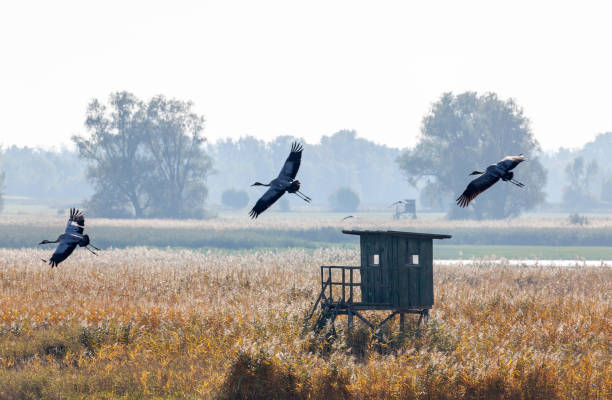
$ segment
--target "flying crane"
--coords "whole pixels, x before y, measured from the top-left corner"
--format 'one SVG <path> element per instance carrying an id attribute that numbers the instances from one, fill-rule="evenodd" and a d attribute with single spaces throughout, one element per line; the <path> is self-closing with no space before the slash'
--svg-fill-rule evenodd
<path id="1" fill-rule="evenodd" d="M 93 250 L 89 249 L 90 246 L 99 251 L 100 249 L 92 245 L 87 234 L 83 235 L 85 220 L 83 215 L 78 209 L 72 208 L 70 210 L 70 216 L 64 233 L 58 236 L 58 237 L 55 241 L 43 240 L 38 244 L 59 243 L 55 251 L 49 260 L 49 261 L 43 259 L 42 261 L 47 262 L 53 268 L 66 259 L 74 250 L 77 246 L 84 247 L 94 254 L 97 255 Z"/>
<path id="2" fill-rule="evenodd" d="M 307 202 L 311 202 L 311 198 L 300 192 L 300 181 L 295 179 L 300 166 L 303 147 L 299 144 L 295 142 L 291 146 L 291 151 L 282 168 L 278 176 L 267 184 L 256 182 L 250 186 L 267 186 L 269 188 L 260 198 L 250 212 L 249 215 L 254 219 L 267 209 L 281 197 L 286 192 L 295 194 L 303 200 Z"/>
<path id="3" fill-rule="evenodd" d="M 464 192 L 456 199 L 457 203 L 460 207 L 467 207 L 470 202 L 481 193 L 489 188 L 501 179 L 503 181 L 507 181 L 519 187 L 524 187 L 524 183 L 514 180 L 514 173 L 510 171 L 526 159 L 521 153 L 519 156 L 508 156 L 504 158 L 496 164 L 489 165 L 484 172 L 480 171 L 474 171 L 468 175 L 482 175 L 470 182 Z"/>

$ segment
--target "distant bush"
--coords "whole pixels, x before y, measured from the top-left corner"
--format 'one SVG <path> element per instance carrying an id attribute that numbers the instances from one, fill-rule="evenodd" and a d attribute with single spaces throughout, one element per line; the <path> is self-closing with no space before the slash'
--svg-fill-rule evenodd
<path id="1" fill-rule="evenodd" d="M 226 206 L 230 207 L 234 209 L 240 209 L 245 208 L 249 201 L 249 197 L 245 190 L 241 190 L 229 189 L 222 192 L 222 203 Z"/>
<path id="2" fill-rule="evenodd" d="M 346 212 L 355 211 L 360 204 L 360 200 L 358 195 L 353 191 L 349 188 L 340 188 L 329 197 L 330 205 L 333 211 L 339 211 Z"/>
<path id="3" fill-rule="evenodd" d="M 570 214 L 568 219 L 569 219 L 570 224 L 577 225 L 588 225 L 589 222 L 587 217 L 586 216 L 582 216 L 576 213 L 574 214 Z"/>
<path id="4" fill-rule="evenodd" d="M 307 398 L 298 391 L 298 379 L 294 372 L 289 368 L 280 364 L 277 360 L 262 351 L 255 355 L 244 352 L 240 352 L 231 367 L 222 389 L 221 399 L 251 399 L 255 400 L 262 399 L 291 399 Z"/>

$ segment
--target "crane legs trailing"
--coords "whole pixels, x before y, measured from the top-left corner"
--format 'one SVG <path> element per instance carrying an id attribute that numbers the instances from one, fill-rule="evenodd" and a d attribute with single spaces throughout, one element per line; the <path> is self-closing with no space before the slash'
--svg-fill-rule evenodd
<path id="1" fill-rule="evenodd" d="M 89 246 L 90 246 L 97 250 L 98 251 L 100 251 L 100 249 L 90 243 L 88 244 L 84 247 L 95 255 L 97 255 L 97 253 L 90 249 Z"/>
<path id="2" fill-rule="evenodd" d="M 307 196 L 298 190 L 294 193 L 303 200 L 307 202 L 311 202 L 311 198 Z"/>
<path id="3" fill-rule="evenodd" d="M 526 186 L 522 183 L 513 179 L 510 179 L 509 181 L 519 187 L 523 187 Z"/>

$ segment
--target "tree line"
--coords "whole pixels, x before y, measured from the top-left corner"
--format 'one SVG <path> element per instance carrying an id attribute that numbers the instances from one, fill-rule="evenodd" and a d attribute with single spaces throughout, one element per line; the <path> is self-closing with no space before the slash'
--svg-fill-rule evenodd
<path id="1" fill-rule="evenodd" d="M 362 207 L 387 205 L 398 199 L 416 197 L 421 208 L 444 211 L 452 218 L 498 218 L 511 217 L 542 204 L 546 197 L 575 208 L 601 205 L 612 198 L 609 181 L 611 167 L 607 155 L 612 146 L 612 133 L 602 135 L 579 150 L 560 149 L 557 153 L 543 153 L 520 107 L 512 99 L 505 100 L 492 93 L 445 93 L 435 102 L 423 119 L 417 146 L 404 150 L 387 147 L 358 137 L 356 131 L 346 130 L 322 137 L 320 143 L 312 144 L 290 136 L 280 136 L 268 143 L 250 136 L 207 143 L 204 134 L 204 118 L 192 111 L 192 103 L 160 96 L 144 101 L 127 92 L 112 93 L 106 104 L 94 99 L 88 106 L 85 118 L 85 134 L 72 137 L 78 152 L 63 149 L 59 152 L 11 147 L 3 150 L 0 159 L 0 184 L 9 194 L 36 197 L 40 192 L 50 197 L 78 197 L 91 215 L 117 217 L 202 218 L 213 204 L 232 202 L 243 207 L 253 204 L 262 192 L 249 186 L 256 180 L 268 180 L 277 176 L 293 140 L 304 142 L 304 157 L 298 177 L 302 182 L 304 191 L 314 198 L 314 205 L 336 208 L 340 189 L 349 189 Z M 527 188 L 521 189 L 501 184 L 490 189 L 467 209 L 454 207 L 454 200 L 472 178 L 466 175 L 473 170 L 482 170 L 506 155 L 524 153 L 528 160 L 515 171 Z M 286 210 L 304 204 L 289 196 L 277 206 Z"/>
<path id="2" fill-rule="evenodd" d="M 314 206 L 325 207 L 332 205 L 332 197 L 342 188 L 350 188 L 359 198 L 362 205 L 387 205 L 399 198 L 412 197 L 418 195 L 418 190 L 409 186 L 404 180 L 394 160 L 401 154 L 401 150 L 377 144 L 358 137 L 355 131 L 343 130 L 328 136 L 323 136 L 318 144 L 310 144 L 302 139 L 289 136 L 280 136 L 269 143 L 249 136 L 235 140 L 231 139 L 222 140 L 208 146 L 209 155 L 214 161 L 215 172 L 208 179 L 211 188 L 215 188 L 216 193 L 211 193 L 211 201 L 222 202 L 221 195 L 228 190 L 245 191 L 251 205 L 263 193 L 263 189 L 249 187 L 256 181 L 267 181 L 276 177 L 289 153 L 292 141 L 297 140 L 302 142 L 304 148 L 301 165 L 297 178 L 302 184 L 302 191 L 312 197 Z M 282 196 L 279 207 L 301 207 L 305 204 L 295 196 Z M 281 202 L 286 198 L 286 203 Z"/>
<path id="3" fill-rule="evenodd" d="M 612 164 L 609 155 L 612 150 L 612 132 L 601 133 L 592 141 L 585 144 L 582 148 L 574 149 L 561 148 L 555 154 L 544 154 L 542 158 L 549 167 L 550 185 L 551 189 L 547 193 L 550 200 L 558 203 L 562 211 L 577 212 L 608 210 L 612 207 Z"/>

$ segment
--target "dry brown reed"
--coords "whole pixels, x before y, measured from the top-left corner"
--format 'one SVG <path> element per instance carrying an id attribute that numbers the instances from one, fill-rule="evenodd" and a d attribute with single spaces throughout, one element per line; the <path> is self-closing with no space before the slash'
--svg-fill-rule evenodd
<path id="1" fill-rule="evenodd" d="M 303 318 L 317 293 L 318 265 L 355 265 L 359 259 L 357 251 L 336 249 L 312 251 L 295 250 L 235 253 L 135 249 L 104 251 L 98 258 L 80 250 L 54 270 L 38 260 L 48 252 L 36 250 L 0 250 L 0 398 L 79 398 L 86 395 L 98 398 L 204 398 L 455 399 L 603 399 L 612 397 L 612 298 L 612 268 L 594 268 L 524 267 L 478 263 L 467 266 L 435 265 L 436 302 L 428 325 L 421 329 L 411 328 L 405 337 L 397 334 L 397 325 L 391 325 L 388 343 L 376 343 L 363 327 L 349 338 L 338 323 L 338 339 L 326 343 L 312 333 L 303 333 Z"/>

